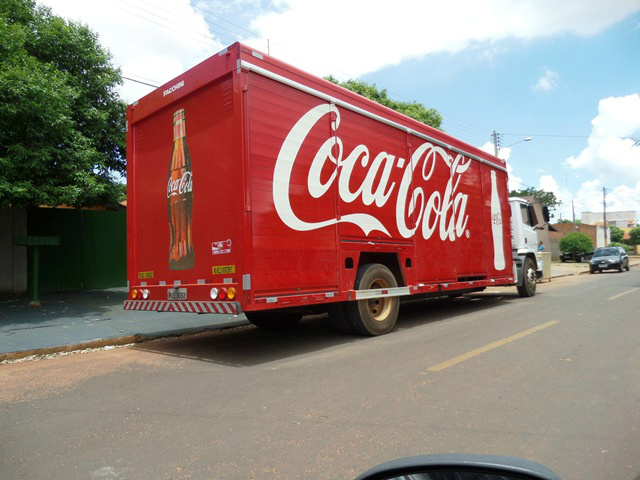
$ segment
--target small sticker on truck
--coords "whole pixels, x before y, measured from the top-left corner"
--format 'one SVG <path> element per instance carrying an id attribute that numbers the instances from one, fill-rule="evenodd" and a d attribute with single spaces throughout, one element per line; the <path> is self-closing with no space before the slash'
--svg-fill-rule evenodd
<path id="1" fill-rule="evenodd" d="M 236 266 L 234 265 L 217 265 L 211 269 L 211 272 L 215 275 L 221 275 L 227 273 L 236 273 Z"/>
<path id="2" fill-rule="evenodd" d="M 212 269 L 212 273 L 215 274 L 226 274 L 235 273 L 235 265 L 226 265 L 222 266 L 213 266 Z"/>
<path id="3" fill-rule="evenodd" d="M 153 279 L 154 277 L 154 272 L 152 271 L 147 271 L 145 272 L 138 272 L 138 279 Z"/>
<path id="4" fill-rule="evenodd" d="M 218 241 L 212 242 L 212 255 L 218 255 L 231 253 L 232 239 L 228 239 L 223 241 Z"/>

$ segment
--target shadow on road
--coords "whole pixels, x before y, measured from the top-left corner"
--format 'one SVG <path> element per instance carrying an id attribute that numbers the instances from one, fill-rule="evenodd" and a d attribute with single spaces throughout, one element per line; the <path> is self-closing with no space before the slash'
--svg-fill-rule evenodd
<path id="1" fill-rule="evenodd" d="M 338 333 L 332 328 L 327 314 L 306 316 L 296 328 L 283 331 L 271 331 L 251 326 L 246 326 L 139 344 L 132 348 L 142 351 L 236 367 L 249 367 L 316 352 L 346 344 L 371 341 L 371 338 Z M 453 299 L 445 298 L 409 301 L 401 304 L 399 320 L 396 329 L 405 330 L 424 327 L 429 324 L 477 312 L 486 309 L 508 304 L 517 297 L 511 294 L 483 293 Z"/>

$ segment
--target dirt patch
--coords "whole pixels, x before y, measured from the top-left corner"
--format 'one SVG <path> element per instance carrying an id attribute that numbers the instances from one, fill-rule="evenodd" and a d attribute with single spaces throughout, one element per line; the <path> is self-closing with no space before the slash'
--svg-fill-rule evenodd
<path id="1" fill-rule="evenodd" d="M 177 367 L 179 361 L 151 353 L 127 348 L 79 352 L 72 355 L 62 355 L 43 362 L 21 362 L 11 363 L 0 366 L 0 402 L 11 402 L 28 401 L 48 396 L 73 387 L 89 379 L 122 370 L 141 366 L 155 368 Z"/>

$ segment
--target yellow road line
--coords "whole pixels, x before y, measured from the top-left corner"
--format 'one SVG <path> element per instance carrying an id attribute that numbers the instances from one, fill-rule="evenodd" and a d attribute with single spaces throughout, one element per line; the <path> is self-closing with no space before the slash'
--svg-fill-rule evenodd
<path id="1" fill-rule="evenodd" d="M 554 325 L 559 322 L 554 320 L 539 325 L 514 335 L 491 343 L 479 348 L 466 353 L 444 362 L 431 367 L 428 369 L 429 371 L 438 372 L 464 361 L 519 339 Z"/>
<path id="2" fill-rule="evenodd" d="M 634 288 L 629 290 L 618 294 L 608 298 L 607 300 L 614 300 L 628 294 L 636 291 L 640 289 L 638 288 Z"/>

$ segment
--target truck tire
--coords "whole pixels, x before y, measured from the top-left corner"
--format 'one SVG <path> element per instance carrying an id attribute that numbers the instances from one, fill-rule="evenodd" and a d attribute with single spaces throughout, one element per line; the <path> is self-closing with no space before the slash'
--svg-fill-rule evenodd
<path id="1" fill-rule="evenodd" d="M 386 334 L 394 328 L 397 319 L 399 308 L 399 297 L 382 297 L 346 302 L 345 311 L 350 324 L 354 331 L 360 335 L 371 336 Z M 355 284 L 355 289 L 360 290 L 394 288 L 398 286 L 393 274 L 386 266 L 379 264 L 366 264 L 360 266 L 357 273 Z"/>
<path id="2" fill-rule="evenodd" d="M 345 304 L 342 302 L 337 302 L 329 305 L 327 309 L 328 311 L 330 321 L 334 329 L 342 333 L 351 334 L 356 333 L 349 319 L 345 309 Z"/>
<path id="3" fill-rule="evenodd" d="M 524 262 L 522 278 L 522 285 L 518 285 L 517 288 L 518 294 L 522 297 L 531 297 L 535 295 L 537 286 L 536 279 L 536 271 L 534 261 L 530 258 L 526 258 Z"/>
<path id="4" fill-rule="evenodd" d="M 302 313 L 291 312 L 257 311 L 252 312 L 244 312 L 249 322 L 255 326 L 269 330 L 284 330 L 293 328 L 299 323 L 302 317 Z"/>

